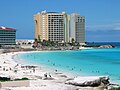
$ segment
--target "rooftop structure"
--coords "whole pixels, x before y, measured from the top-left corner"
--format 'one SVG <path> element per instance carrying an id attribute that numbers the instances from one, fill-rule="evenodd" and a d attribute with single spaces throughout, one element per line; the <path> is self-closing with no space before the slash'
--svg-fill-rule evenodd
<path id="1" fill-rule="evenodd" d="M 13 28 L 9 28 L 1 26 L 0 25 L 0 30 L 16 30 Z"/>

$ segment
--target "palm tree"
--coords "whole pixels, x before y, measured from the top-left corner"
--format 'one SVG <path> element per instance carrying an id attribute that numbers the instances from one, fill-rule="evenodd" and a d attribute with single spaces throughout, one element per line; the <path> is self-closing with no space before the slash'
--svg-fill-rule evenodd
<path id="1" fill-rule="evenodd" d="M 0 49 L 2 47 L 1 43 L 0 45 Z"/>
<path id="2" fill-rule="evenodd" d="M 41 43 L 40 35 L 38 35 L 38 43 Z"/>
<path id="3" fill-rule="evenodd" d="M 71 40 L 72 47 L 73 46 L 75 45 L 75 41 L 73 37 Z"/>
<path id="4" fill-rule="evenodd" d="M 34 42 L 32 47 L 34 48 L 38 47 L 38 41 L 35 37 Z"/>

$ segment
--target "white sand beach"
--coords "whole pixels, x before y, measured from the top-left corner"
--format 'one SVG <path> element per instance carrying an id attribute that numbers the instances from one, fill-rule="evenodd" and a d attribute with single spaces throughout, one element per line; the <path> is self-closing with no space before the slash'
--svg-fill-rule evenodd
<path id="1" fill-rule="evenodd" d="M 8 89 L 13 90 L 100 90 L 100 87 L 83 87 L 77 86 L 66 84 L 64 83 L 69 79 L 73 79 L 74 77 L 74 76 L 57 71 L 57 72 L 54 70 L 47 70 L 42 67 L 41 67 L 34 65 L 34 69 L 33 67 L 28 65 L 28 67 L 24 65 L 22 65 L 17 62 L 16 61 L 18 60 L 14 60 L 13 57 L 13 56 L 18 54 L 21 53 L 26 53 L 24 52 L 12 52 L 10 53 L 0 54 L 0 77 L 9 77 L 13 79 L 13 80 L 19 78 L 23 78 L 25 77 L 30 79 L 29 82 L 29 86 L 27 87 L 4 87 L 3 90 L 5 89 L 6 90 Z M 89 78 L 88 76 L 87 80 Z"/>

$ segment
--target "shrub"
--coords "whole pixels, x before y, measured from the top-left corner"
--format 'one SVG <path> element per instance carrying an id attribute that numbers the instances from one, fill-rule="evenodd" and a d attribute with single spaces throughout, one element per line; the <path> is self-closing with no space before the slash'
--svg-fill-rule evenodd
<path id="1" fill-rule="evenodd" d="M 15 81 L 20 80 L 29 80 L 29 79 L 25 77 L 21 79 L 15 79 Z"/>
<path id="2" fill-rule="evenodd" d="M 109 89 L 112 90 L 120 90 L 120 87 L 116 88 Z"/>

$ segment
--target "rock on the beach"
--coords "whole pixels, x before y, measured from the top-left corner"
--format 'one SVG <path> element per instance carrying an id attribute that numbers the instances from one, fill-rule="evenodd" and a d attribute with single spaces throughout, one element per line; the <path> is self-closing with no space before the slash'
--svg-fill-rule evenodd
<path id="1" fill-rule="evenodd" d="M 102 45 L 97 48 L 114 48 L 114 46 L 110 45 Z"/>
<path id="2" fill-rule="evenodd" d="M 102 84 L 106 85 L 107 84 L 109 83 L 109 77 L 107 76 L 90 76 L 84 77 L 80 76 L 73 79 L 74 80 L 69 80 L 64 83 L 69 84 L 77 86 L 98 86 Z"/>

